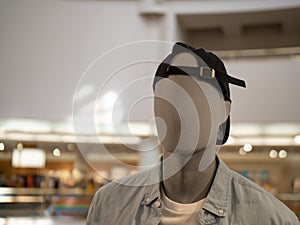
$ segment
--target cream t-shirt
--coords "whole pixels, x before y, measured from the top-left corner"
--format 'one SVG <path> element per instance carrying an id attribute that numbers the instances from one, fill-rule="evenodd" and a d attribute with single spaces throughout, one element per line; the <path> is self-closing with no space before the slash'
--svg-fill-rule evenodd
<path id="1" fill-rule="evenodd" d="M 178 203 L 173 201 L 167 197 L 163 190 L 161 190 L 162 200 L 164 204 L 164 207 L 162 213 L 163 215 L 160 222 L 160 225 L 180 225 L 184 224 L 193 225 L 200 225 L 200 223 L 198 220 L 198 215 L 200 211 L 203 206 L 205 199 L 205 198 L 198 201 L 194 203 L 185 204 L 181 203 Z"/>

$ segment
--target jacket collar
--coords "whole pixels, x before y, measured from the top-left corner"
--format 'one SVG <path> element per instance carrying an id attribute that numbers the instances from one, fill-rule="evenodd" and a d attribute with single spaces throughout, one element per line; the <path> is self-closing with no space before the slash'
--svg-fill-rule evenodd
<path id="1" fill-rule="evenodd" d="M 221 159 L 217 156 L 217 159 L 219 163 L 214 180 L 205 202 L 203 208 L 204 209 L 218 216 L 223 217 L 227 215 L 228 207 L 231 197 L 231 185 L 232 175 L 230 170 L 229 169 Z"/>
<path id="2" fill-rule="evenodd" d="M 231 195 L 231 185 L 232 175 L 230 170 L 221 159 L 217 155 L 218 166 L 213 183 L 206 199 L 203 208 L 204 209 L 209 212 L 220 217 L 224 217 L 227 215 L 228 207 L 230 201 Z M 143 199 L 142 204 L 147 205 L 152 204 L 157 198 L 161 199 L 160 188 L 160 183 L 162 180 L 162 157 L 160 163 L 151 170 L 148 171 L 151 179 L 156 178 L 158 182 L 151 185 L 145 187 L 145 194 Z"/>

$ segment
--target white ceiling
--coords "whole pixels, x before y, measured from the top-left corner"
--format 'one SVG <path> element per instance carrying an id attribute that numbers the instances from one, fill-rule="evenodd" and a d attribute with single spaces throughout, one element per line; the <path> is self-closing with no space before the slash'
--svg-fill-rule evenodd
<path id="1" fill-rule="evenodd" d="M 300 46 L 300 7 L 296 8 L 288 8 L 268 10 L 263 10 L 240 12 L 200 14 L 178 14 L 178 20 L 182 33 L 183 39 L 196 46 L 203 46 L 209 49 L 225 49 L 230 50 L 237 49 L 266 48 Z"/>

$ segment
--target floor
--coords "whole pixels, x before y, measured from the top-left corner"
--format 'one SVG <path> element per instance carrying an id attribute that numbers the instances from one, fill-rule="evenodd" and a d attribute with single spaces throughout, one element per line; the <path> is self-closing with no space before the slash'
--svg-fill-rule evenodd
<path id="1" fill-rule="evenodd" d="M 4 218 L 0 218 L 0 225 L 85 225 L 85 220 L 84 218 L 64 217 L 60 217 L 62 216 L 58 217 L 34 217 L 32 218 L 28 217 L 24 217 Z"/>

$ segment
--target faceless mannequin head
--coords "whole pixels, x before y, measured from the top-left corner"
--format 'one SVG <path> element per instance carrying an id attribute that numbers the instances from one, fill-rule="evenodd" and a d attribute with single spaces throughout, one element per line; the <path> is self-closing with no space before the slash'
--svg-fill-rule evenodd
<path id="1" fill-rule="evenodd" d="M 170 74 L 168 78 L 159 80 L 156 84 L 155 89 L 154 110 L 157 123 L 158 137 L 165 151 L 172 152 L 176 152 L 182 154 L 192 154 L 196 151 L 200 151 L 212 147 L 216 146 L 219 129 L 220 125 L 227 119 L 230 111 L 230 101 L 225 101 L 221 90 L 208 83 L 196 79 L 190 76 L 180 75 L 174 75 Z M 199 67 L 198 63 L 194 55 L 188 52 L 184 52 L 176 55 L 169 64 L 175 66 L 184 66 Z"/>

